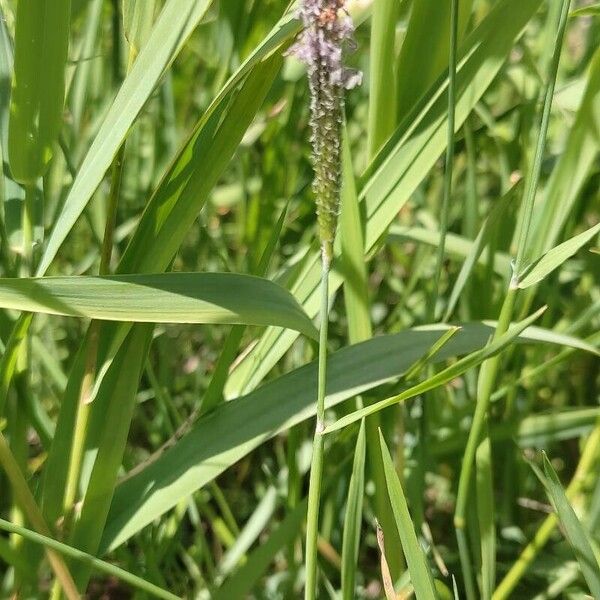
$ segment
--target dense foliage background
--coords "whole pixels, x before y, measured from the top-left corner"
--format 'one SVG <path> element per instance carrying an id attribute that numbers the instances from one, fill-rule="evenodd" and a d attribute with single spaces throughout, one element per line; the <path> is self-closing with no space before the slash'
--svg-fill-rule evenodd
<path id="1" fill-rule="evenodd" d="M 3 156 L 0 279 L 0 465 L 0 597 L 77 597 L 69 582 L 92 598 L 293 598 L 302 596 L 304 523 L 316 394 L 316 343 L 319 267 L 308 128 L 308 91 L 303 66 L 284 54 L 300 28 L 285 0 L 0 0 L 0 146 Z M 459 0 L 456 47 L 450 43 L 451 0 L 348 0 L 358 44 L 346 61 L 364 72 L 364 85 L 347 93 L 341 217 L 331 282 L 327 424 L 388 397 L 397 399 L 368 418 L 327 434 L 319 542 L 320 598 L 364 598 L 420 597 L 458 598 L 580 598 L 599 595 L 600 460 L 600 298 L 598 244 L 600 160 L 600 9 L 594 3 L 536 0 Z M 515 294 L 508 321 L 520 322 L 546 305 L 545 313 L 502 337 L 473 476 L 465 477 L 465 444 L 483 391 L 481 367 L 507 295 Z M 461 471 L 467 486 L 465 528 L 453 520 Z M 454 155 L 447 164 L 448 118 L 455 113 Z M 93 565 L 69 554 L 69 546 L 104 560 Z M 522 268 L 509 289 L 518 247 L 524 251 Z M 430 597 L 427 590 L 425 562 L 436 582 Z M 196 275 L 210 272 L 252 275 L 258 278 Z M 43 553 L 49 537 L 67 544 Z M 456 78 L 447 68 L 454 49 L 457 59 Z M 534 200 L 531 225 L 526 223 L 528 199 Z M 192 273 L 176 279 L 160 273 Z"/>

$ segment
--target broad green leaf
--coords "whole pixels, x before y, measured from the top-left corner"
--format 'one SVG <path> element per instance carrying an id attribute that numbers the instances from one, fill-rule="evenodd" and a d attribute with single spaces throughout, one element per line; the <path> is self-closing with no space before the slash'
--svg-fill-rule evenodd
<path id="1" fill-rule="evenodd" d="M 404 493 L 396 472 L 395 467 L 384 440 L 383 436 L 380 431 L 380 447 L 382 455 L 386 480 L 391 503 L 396 520 L 396 526 L 401 539 L 412 584 L 417 598 L 425 600 L 435 600 L 437 596 L 433 579 L 424 553 L 417 538 Z"/>
<path id="2" fill-rule="evenodd" d="M 341 576 L 342 598 L 346 600 L 353 600 L 356 596 L 355 579 L 360 542 L 365 472 L 365 424 L 363 420 L 360 428 L 357 440 L 351 477 L 348 491 L 343 530 L 342 557 Z"/>
<path id="3" fill-rule="evenodd" d="M 224 404 L 199 419 L 188 434 L 157 460 L 120 484 L 116 490 L 102 544 L 102 552 L 116 547 L 190 494 L 203 486 L 270 438 L 314 416 L 316 408 L 316 361 L 271 381 L 245 396 Z M 331 407 L 401 375 L 425 353 L 449 327 L 434 326 L 430 328 L 407 330 L 395 335 L 382 336 L 336 351 L 328 360 L 327 406 Z M 483 348 L 495 329 L 481 324 L 465 324 L 436 355 L 435 360 L 439 362 Z"/>
<path id="4" fill-rule="evenodd" d="M 167 66 L 173 61 L 179 49 L 209 8 L 213 0 L 169 0 L 160 14 L 148 40 L 120 89 L 77 173 L 76 178 L 65 200 L 63 209 L 54 226 L 37 270 L 37 275 L 44 275 L 59 249 L 100 183 L 133 123 L 149 97 Z"/>
<path id="5" fill-rule="evenodd" d="M 62 124 L 65 89 L 65 71 L 68 53 L 70 26 L 70 0 L 20 0 L 17 6 L 14 73 L 11 100 L 9 127 L 8 152 L 10 167 L 13 178 L 21 184 L 32 185 L 44 174 L 49 161 Z"/>
<path id="6" fill-rule="evenodd" d="M 315 337 L 315 327 L 289 292 L 268 280 L 247 275 L 226 273 L 164 273 L 155 275 L 125 275 L 101 277 L 57 277 L 0 279 L 0 307 L 5 309 L 115 321 L 167 323 L 207 323 L 261 325 L 277 325 L 283 327 L 299 327 L 305 334 Z"/>
<path id="7" fill-rule="evenodd" d="M 429 93 L 421 99 L 412 113 L 405 116 L 394 134 L 367 171 L 359 190 L 361 209 L 366 217 L 365 246 L 367 251 L 372 250 L 398 213 L 431 169 L 445 148 L 447 134 L 447 78 L 433 85 Z M 457 83 L 456 125 L 458 129 L 489 86 L 504 63 L 517 37 L 540 5 L 542 0 L 525 0 L 516 4 L 511 0 L 501 0 L 494 4 L 487 16 L 465 40 L 459 49 Z M 255 388 L 291 345 L 297 336 L 269 328 L 254 348 L 241 360 L 229 379 L 226 389 L 226 396 L 233 397 Z M 306 268 L 291 290 L 310 316 L 317 315 L 319 303 L 318 287 L 320 279 L 320 265 L 316 251 L 307 262 Z M 329 292 L 333 296 L 342 283 L 342 278 L 332 273 Z"/>
<path id="8" fill-rule="evenodd" d="M 600 232 L 600 222 L 594 226 L 582 233 L 566 241 L 547 252 L 525 270 L 524 274 L 518 278 L 518 287 L 524 289 L 536 284 L 543 280 L 544 278 L 560 266 Z"/>
<path id="9" fill-rule="evenodd" d="M 537 475 L 541 480 L 554 507 L 566 537 L 574 552 L 593 598 L 600 598 L 600 565 L 593 551 L 588 534 L 579 520 L 546 454 L 543 452 L 543 460 L 544 474 L 532 464 Z"/>
<path id="10" fill-rule="evenodd" d="M 528 318 L 512 326 L 507 333 L 485 347 L 461 359 L 454 364 L 428 378 L 422 382 L 413 386 L 394 396 L 377 402 L 369 406 L 346 415 L 334 423 L 326 427 L 324 433 L 330 433 L 346 427 L 354 422 L 384 409 L 395 404 L 399 403 L 447 383 L 488 359 L 496 355 L 514 341 L 516 337 L 545 311 L 545 306 Z M 445 347 L 451 345 L 447 343 Z"/>

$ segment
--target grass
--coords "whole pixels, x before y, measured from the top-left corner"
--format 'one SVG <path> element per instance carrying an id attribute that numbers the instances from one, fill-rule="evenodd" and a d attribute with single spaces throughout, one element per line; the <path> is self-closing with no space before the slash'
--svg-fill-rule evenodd
<path id="1" fill-rule="evenodd" d="M 0 0 L 0 199 L 0 596 L 20 598 L 298 598 L 390 598 L 413 592 L 419 598 L 572 598 L 598 594 L 600 531 L 599 242 L 600 14 L 594 3 L 575 0 L 347 1 L 355 22 L 357 47 L 345 60 L 364 72 L 364 84 L 346 93 L 341 165 L 341 210 L 331 270 L 322 277 L 310 162 L 308 88 L 302 65 L 286 53 L 301 27 L 285 0 L 64 0 L 43 2 Z"/>

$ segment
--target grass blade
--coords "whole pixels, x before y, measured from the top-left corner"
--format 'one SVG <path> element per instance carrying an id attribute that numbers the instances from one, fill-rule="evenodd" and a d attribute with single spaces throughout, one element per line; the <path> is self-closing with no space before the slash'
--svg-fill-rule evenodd
<path id="1" fill-rule="evenodd" d="M 454 364 L 414 386 L 396 395 L 378 402 L 370 406 L 346 415 L 334 423 L 326 427 L 324 433 L 330 433 L 346 427 L 354 422 L 383 409 L 445 384 L 491 357 L 495 356 L 513 342 L 518 335 L 540 316 L 547 309 L 543 307 L 526 319 L 512 326 L 509 331 L 487 346 L 461 359 Z"/>
<path id="2" fill-rule="evenodd" d="M 317 336 L 315 327 L 289 292 L 268 280 L 248 275 L 225 273 L 167 273 L 154 275 L 128 275 L 97 277 L 59 277 L 0 279 L 0 307 L 32 312 L 116 321 L 164 323 L 208 323 L 287 326 L 298 327 L 306 334 L 314 338 Z"/>
<path id="3" fill-rule="evenodd" d="M 0 518 L 0 529 L 10 533 L 15 533 L 35 543 L 51 549 L 65 556 L 88 564 L 97 570 L 118 578 L 128 583 L 132 586 L 155 597 L 167 600 L 178 600 L 178 596 L 166 591 L 139 577 L 116 566 L 64 544 L 54 539 L 23 527 L 9 522 Z"/>
<path id="4" fill-rule="evenodd" d="M 566 537 L 572 547 L 593 597 L 600 597 L 600 565 L 593 551 L 588 535 L 573 509 L 557 476 L 546 454 L 543 452 L 543 462 L 544 474 L 532 464 L 538 477 L 543 484 L 560 520 Z"/>
<path id="5" fill-rule="evenodd" d="M 131 126 L 149 97 L 165 69 L 175 57 L 178 49 L 211 5 L 211 0 L 169 0 L 161 12 L 147 42 L 138 57 L 130 73 L 121 87 L 93 143 L 77 173 L 77 177 L 64 203 L 64 207 L 56 222 L 48 240 L 47 246 L 38 266 L 37 275 L 44 275 L 65 239 L 105 175 Z"/>
<path id="6" fill-rule="evenodd" d="M 360 541 L 360 527 L 362 519 L 362 511 L 364 491 L 364 477 L 366 445 L 365 440 L 365 424 L 363 420 L 360 428 L 357 440 L 352 471 L 348 492 L 348 497 L 344 519 L 341 576 L 342 598 L 346 600 L 353 600 L 356 594 L 355 581 Z"/>
<path id="7" fill-rule="evenodd" d="M 435 600 L 437 596 L 432 576 L 424 553 L 417 538 L 408 508 L 405 496 L 392 460 L 382 435 L 380 432 L 380 445 L 389 495 L 396 520 L 396 524 L 402 543 L 412 584 L 417 598 L 425 600 Z"/>
<path id="8" fill-rule="evenodd" d="M 540 282 L 572 256 L 582 247 L 597 235 L 600 230 L 600 222 L 594 226 L 574 237 L 551 249 L 524 270 L 518 279 L 518 288 L 525 289 Z"/>
<path id="9" fill-rule="evenodd" d="M 270 438 L 315 415 L 316 362 L 314 362 L 278 378 L 245 396 L 224 404 L 198 420 L 188 434 L 156 461 L 117 486 L 101 548 L 103 552 L 115 548 L 184 498 L 207 483 Z M 433 328 L 408 330 L 392 336 L 380 336 L 366 342 L 342 349 L 330 356 L 327 404 L 329 408 L 386 382 L 397 378 L 421 357 L 448 328 L 442 325 Z M 465 324 L 434 357 L 440 361 L 483 348 L 494 329 L 477 324 Z"/>
<path id="10" fill-rule="evenodd" d="M 12 176 L 18 182 L 28 186 L 35 185 L 37 179 L 43 175 L 50 160 L 62 123 L 65 88 L 65 71 L 68 53 L 70 25 L 70 0 L 22 0 L 18 3 L 16 25 L 14 75 L 9 125 L 8 153 Z"/>

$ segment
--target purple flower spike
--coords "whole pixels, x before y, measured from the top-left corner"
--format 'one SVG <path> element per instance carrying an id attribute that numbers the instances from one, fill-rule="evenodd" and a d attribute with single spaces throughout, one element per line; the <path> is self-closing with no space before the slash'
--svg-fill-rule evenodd
<path id="1" fill-rule="evenodd" d="M 304 29 L 295 45 L 288 51 L 306 64 L 311 95 L 311 141 L 313 148 L 312 160 L 315 173 L 313 188 L 316 198 L 319 233 L 321 241 L 323 262 L 328 269 L 333 255 L 333 244 L 338 220 L 341 171 L 341 128 L 344 94 L 344 89 L 350 89 L 361 84 L 362 74 L 358 71 L 346 68 L 343 63 L 343 44 L 352 44 L 354 28 L 350 17 L 344 10 L 345 0 L 302 0 L 299 10 Z"/>

